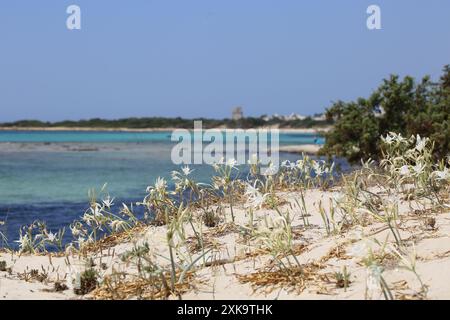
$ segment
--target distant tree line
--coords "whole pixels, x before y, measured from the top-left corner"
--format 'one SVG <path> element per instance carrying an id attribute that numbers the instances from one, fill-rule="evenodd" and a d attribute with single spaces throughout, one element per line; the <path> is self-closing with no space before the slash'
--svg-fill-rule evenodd
<path id="1" fill-rule="evenodd" d="M 388 79 L 384 79 L 381 85 L 367 98 L 361 98 L 350 102 L 336 101 L 326 112 L 327 119 L 334 121 L 333 129 L 325 134 L 326 142 L 321 152 L 323 155 L 344 157 L 353 162 L 368 158 L 377 159 L 381 156 L 380 136 L 392 132 L 400 133 L 405 137 L 418 134 L 432 139 L 435 143 L 435 157 L 442 158 L 449 154 L 450 142 L 450 65 L 444 67 L 442 75 L 437 83 L 433 83 L 427 75 L 417 83 L 414 78 L 407 76 L 401 80 L 398 75 L 391 75 Z"/>
<path id="2" fill-rule="evenodd" d="M 193 128 L 193 120 L 203 120 L 203 128 L 216 128 L 220 127 L 231 128 L 254 128 L 272 125 L 277 125 L 282 128 L 308 128 L 318 126 L 323 126 L 330 123 L 327 121 L 317 121 L 309 117 L 302 120 L 297 120 L 285 121 L 278 119 L 274 119 L 266 121 L 261 118 L 251 117 L 247 117 L 237 121 L 229 119 L 223 119 L 219 120 L 215 119 L 200 118 L 194 119 L 154 117 L 148 117 L 144 118 L 129 118 L 110 120 L 96 118 L 87 120 L 51 122 L 46 122 L 35 120 L 24 120 L 13 122 L 0 124 L 0 126 L 5 127 L 40 128 L 62 127 L 73 128 L 77 127 L 84 128 L 108 128 L 112 129 L 117 128 L 143 129 L 156 128 L 185 128 L 189 129 Z"/>

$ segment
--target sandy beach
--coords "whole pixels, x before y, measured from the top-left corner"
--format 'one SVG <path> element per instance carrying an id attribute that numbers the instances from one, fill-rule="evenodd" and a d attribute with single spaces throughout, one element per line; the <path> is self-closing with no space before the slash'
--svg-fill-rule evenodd
<path id="1" fill-rule="evenodd" d="M 274 172 L 272 166 L 261 174 L 261 164 L 256 159 L 249 163 L 249 173 L 244 179 L 231 177 L 236 168 L 234 161 L 216 163 L 210 185 L 196 182 L 187 166 L 172 172 L 170 179 L 176 188 L 171 191 L 165 178 L 159 178 L 146 189 L 147 195 L 135 206 L 144 206 L 152 215 L 151 219 L 139 220 L 128 205 L 116 204 L 109 194 L 98 200 L 92 197 L 88 210 L 68 228 L 75 239 L 64 246 L 60 240 L 62 231 L 50 231 L 41 223 L 34 223 L 21 231 L 18 251 L 4 250 L 0 253 L 0 299 L 236 299 L 240 300 L 263 299 L 376 299 L 401 300 L 450 299 L 450 275 L 446 272 L 450 267 L 450 170 L 428 156 L 433 148 L 431 141 L 419 138 L 404 140 L 394 134 L 383 141 L 403 141 L 388 149 L 380 163 L 369 161 L 345 175 L 335 171 L 335 164 L 305 156 L 297 161 L 284 163 Z M 47 251 L 47 243 L 60 248 L 54 253 Z M 105 236 L 99 237 L 98 232 L 110 230 Z M 119 213 L 113 213 L 115 204 L 119 207 Z M 415 163 L 421 158 L 420 167 Z"/>
<path id="2" fill-rule="evenodd" d="M 249 278 L 247 282 L 241 280 L 271 264 L 271 257 L 262 251 L 251 249 L 241 241 L 238 230 L 224 228 L 224 234 L 211 239 L 214 248 L 213 260 L 220 261 L 220 265 L 199 268 L 189 290 L 181 296 L 185 299 L 365 299 L 367 271 L 361 263 L 361 249 L 368 243 L 378 250 L 375 242 L 371 243 L 368 239 L 386 240 L 393 241 L 389 231 L 380 223 L 371 224 L 364 228 L 350 229 L 344 234 L 336 236 L 326 236 L 317 206 L 320 200 L 325 203 L 337 193 L 311 190 L 306 193 L 306 202 L 310 214 L 310 228 L 305 228 L 299 218 L 295 218 L 292 224 L 295 234 L 295 245 L 298 249 L 297 256 L 300 262 L 314 269 L 313 273 L 301 288 L 287 285 L 264 285 L 263 278 L 260 285 Z M 71 289 L 54 293 L 54 283 L 61 281 L 68 284 L 73 270 L 82 270 L 86 263 L 86 258 L 92 259 L 98 267 L 106 262 L 107 270 L 101 270 L 102 277 L 106 278 L 115 270 L 124 270 L 128 273 L 138 272 L 120 260 L 120 255 L 133 248 L 136 243 L 148 242 L 154 251 L 164 256 L 168 254 L 165 243 L 166 227 L 150 227 L 133 235 L 131 239 L 85 257 L 74 255 L 63 257 L 21 255 L 5 252 L 0 254 L 0 260 L 4 260 L 11 271 L 0 272 L 0 299 L 77 299 L 114 298 L 101 288 L 85 296 L 75 295 Z M 417 270 L 428 289 L 427 297 L 431 299 L 450 299 L 450 275 L 441 271 L 450 269 L 450 211 L 437 215 L 435 229 L 427 229 L 420 217 L 414 215 L 415 206 L 401 201 L 402 231 L 402 238 L 416 237 Z M 416 294 L 419 290 L 417 280 L 410 272 L 395 267 L 395 261 L 388 262 L 393 264 L 386 272 L 386 278 L 392 287 L 393 293 L 399 298 L 419 298 Z M 333 274 L 341 270 L 344 265 L 350 273 L 351 283 L 347 289 L 336 287 Z M 275 218 L 277 214 L 271 210 L 258 210 L 255 214 L 255 221 L 260 221 L 269 216 Z M 236 208 L 237 224 L 245 224 L 247 217 L 244 208 Z M 293 204 L 299 193 L 280 193 L 279 195 L 289 203 Z M 45 271 L 45 278 L 42 282 L 29 274 L 32 270 Z M 208 228 L 203 231 L 210 234 L 218 233 L 220 228 Z M 130 292 L 119 298 L 138 298 Z M 193 235 L 192 229 L 187 226 L 189 236 Z M 287 203 L 281 209 L 288 209 Z M 365 234 L 367 239 L 360 239 Z"/>
<path id="3" fill-rule="evenodd" d="M 249 226 L 249 211 L 245 203 L 236 204 L 234 208 L 235 223 L 231 221 L 230 208 L 226 208 L 219 224 L 213 228 L 206 227 L 199 222 L 200 210 L 194 213 L 194 224 L 184 222 L 183 227 L 186 244 L 178 254 L 186 254 L 190 250 L 197 256 L 193 226 L 202 232 L 206 253 L 189 275 L 189 281 L 179 287 L 181 299 L 357 299 L 384 299 L 380 289 L 365 263 L 371 254 L 382 270 L 383 279 L 389 287 L 389 291 L 395 299 L 450 299 L 450 275 L 446 272 L 450 267 L 450 210 L 437 209 L 424 199 L 405 200 L 401 193 L 397 199 L 377 187 L 370 187 L 368 191 L 384 200 L 398 203 L 398 235 L 406 245 L 401 254 L 395 245 L 396 237 L 384 223 L 361 211 L 362 225 L 345 226 L 338 232 L 331 232 L 322 215 L 331 216 L 329 202 L 343 195 L 343 186 L 337 186 L 327 190 L 313 188 L 301 193 L 294 191 L 277 191 L 279 205 L 278 209 L 261 208 L 253 212 L 253 225 Z M 142 297 L 148 298 L 153 294 L 143 284 L 135 265 L 124 257 L 145 244 L 149 248 L 153 263 L 169 268 L 167 238 L 168 226 L 148 226 L 134 229 L 127 235 L 81 254 L 67 252 L 61 255 L 34 255 L 5 252 L 0 253 L 0 261 L 6 261 L 6 267 L 0 273 L 0 299 L 136 299 Z M 263 242 L 245 236 L 245 230 L 252 228 L 258 229 L 266 220 L 277 221 L 280 212 L 289 213 L 292 219 L 292 253 L 302 267 L 302 275 L 295 276 L 294 280 L 276 270 L 273 257 Z M 73 281 L 88 265 L 97 270 L 102 282 L 94 291 L 84 295 L 74 294 Z M 303 194 L 306 206 L 303 210 L 297 206 Z M 339 274 L 347 275 L 346 283 L 339 279 Z M 166 298 L 177 299 L 176 295 L 170 295 Z"/>

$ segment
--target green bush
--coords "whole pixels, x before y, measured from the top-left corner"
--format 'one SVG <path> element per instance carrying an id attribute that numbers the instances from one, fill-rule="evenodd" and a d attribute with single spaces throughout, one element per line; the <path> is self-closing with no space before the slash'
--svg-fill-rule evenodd
<path id="1" fill-rule="evenodd" d="M 355 162 L 361 159 L 379 159 L 381 155 L 379 135 L 385 135 L 390 132 L 395 132 L 407 137 L 417 134 L 428 137 L 435 142 L 434 154 L 436 158 L 444 158 L 450 151 L 450 65 L 444 67 L 443 74 L 438 83 L 432 83 L 427 75 L 420 83 L 416 83 L 414 79 L 408 76 L 401 80 L 395 75 L 391 75 L 389 79 L 385 79 L 378 89 L 373 92 L 369 98 L 361 98 L 353 102 L 347 102 L 339 101 L 335 103 L 328 109 L 326 114 L 329 121 L 334 120 L 335 124 L 332 130 L 325 134 L 326 140 L 325 147 L 320 151 L 324 155 L 345 157 L 351 162 Z"/>

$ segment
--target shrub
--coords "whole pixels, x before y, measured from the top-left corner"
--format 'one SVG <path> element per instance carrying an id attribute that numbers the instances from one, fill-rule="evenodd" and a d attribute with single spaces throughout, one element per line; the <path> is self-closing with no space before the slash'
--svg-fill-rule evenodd
<path id="1" fill-rule="evenodd" d="M 401 80 L 395 75 L 391 75 L 389 79 L 385 79 L 378 89 L 368 98 L 361 98 L 353 102 L 347 102 L 339 101 L 333 104 L 327 111 L 327 119 L 336 121 L 333 129 L 325 134 L 326 142 L 321 152 L 324 155 L 345 157 L 351 162 L 355 162 L 361 159 L 380 159 L 382 151 L 378 137 L 394 131 L 405 136 L 417 135 L 426 136 L 436 142 L 434 153 L 435 158 L 443 158 L 448 154 L 450 147 L 450 65 L 444 67 L 443 74 L 438 83 L 432 83 L 427 75 L 418 85 L 413 78 L 408 76 Z"/>

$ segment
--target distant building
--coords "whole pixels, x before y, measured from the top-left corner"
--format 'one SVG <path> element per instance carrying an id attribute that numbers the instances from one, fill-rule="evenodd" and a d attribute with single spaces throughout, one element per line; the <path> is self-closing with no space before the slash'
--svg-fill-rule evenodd
<path id="1" fill-rule="evenodd" d="M 286 121 L 299 120 L 307 119 L 306 118 L 306 116 L 301 115 L 293 113 L 289 115 L 288 116 L 276 114 L 270 116 L 266 115 L 261 118 L 265 121 L 276 120 Z"/>
<path id="2" fill-rule="evenodd" d="M 315 115 L 312 119 L 316 121 L 325 121 L 327 119 L 325 114 L 318 114 L 316 115 Z"/>
<path id="3" fill-rule="evenodd" d="M 305 116 L 293 113 L 292 114 L 286 117 L 285 120 L 304 120 L 306 117 Z"/>
<path id="4" fill-rule="evenodd" d="M 242 119 L 243 117 L 243 112 L 242 107 L 237 107 L 232 110 L 232 120 L 238 121 Z"/>

